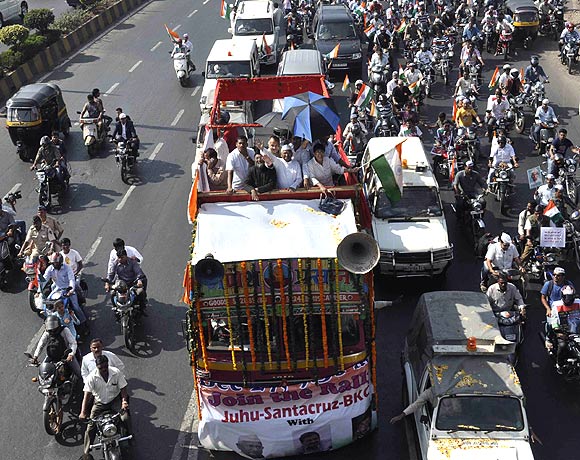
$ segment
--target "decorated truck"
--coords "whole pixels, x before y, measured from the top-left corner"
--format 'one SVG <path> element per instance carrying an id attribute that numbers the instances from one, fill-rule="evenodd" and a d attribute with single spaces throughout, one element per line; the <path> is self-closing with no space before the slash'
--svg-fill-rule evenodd
<path id="1" fill-rule="evenodd" d="M 184 272 L 185 300 L 189 306 L 184 324 L 198 405 L 198 434 L 201 445 L 210 450 L 234 451 L 248 458 L 271 458 L 334 450 L 367 435 L 377 424 L 374 294 L 372 271 L 380 256 L 376 241 L 364 230 L 370 228 L 370 214 L 361 187 L 356 185 L 333 188 L 335 196 L 344 203 L 344 210 L 336 216 L 319 210 L 320 194 L 315 190 L 275 191 L 260 195 L 260 201 L 252 201 L 248 193 L 200 192 L 196 178 L 191 191 L 188 210 L 192 226 L 191 258 Z"/>

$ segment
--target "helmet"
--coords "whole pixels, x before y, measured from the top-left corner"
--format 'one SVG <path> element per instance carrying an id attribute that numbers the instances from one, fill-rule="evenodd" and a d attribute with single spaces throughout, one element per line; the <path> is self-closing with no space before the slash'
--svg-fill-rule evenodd
<path id="1" fill-rule="evenodd" d="M 55 316 L 51 315 L 46 318 L 45 323 L 45 329 L 49 334 L 52 333 L 56 333 L 60 328 L 60 323 L 59 319 Z"/>
<path id="2" fill-rule="evenodd" d="M 63 256 L 59 253 L 55 253 L 51 256 L 50 260 L 53 265 L 57 265 L 61 266 L 63 262 Z"/>
<path id="3" fill-rule="evenodd" d="M 539 63 L 539 57 L 535 55 L 531 57 L 530 62 L 532 66 L 537 66 Z"/>
<path id="4" fill-rule="evenodd" d="M 574 302 L 575 296 L 575 291 L 573 287 L 569 285 L 565 285 L 561 291 L 563 304 L 567 306 L 571 306 Z"/>
<path id="5" fill-rule="evenodd" d="M 48 136 L 43 136 L 40 141 L 40 145 L 42 146 L 50 144 L 50 137 Z"/>
<path id="6" fill-rule="evenodd" d="M 515 78 L 519 76 L 519 72 L 516 68 L 512 68 L 510 71 L 510 75 Z"/>
<path id="7" fill-rule="evenodd" d="M 423 43 L 421 43 L 420 48 L 423 52 L 424 51 L 427 49 L 427 45 L 424 41 Z"/>
<path id="8" fill-rule="evenodd" d="M 511 69 L 511 66 L 508 64 L 504 64 L 502 68 L 503 71 L 507 71 Z"/>
<path id="9" fill-rule="evenodd" d="M 117 280 L 113 287 L 114 290 L 118 293 L 126 293 L 128 290 L 128 286 L 126 282 L 122 280 Z"/>
<path id="10" fill-rule="evenodd" d="M 127 117 L 128 116 L 124 113 L 120 113 L 118 118 L 121 120 L 122 119 L 126 119 Z"/>
<path id="11" fill-rule="evenodd" d="M 563 155 L 558 153 L 559 154 L 555 154 L 553 160 L 557 163 L 561 163 L 565 160 L 564 159 Z"/>
<path id="12" fill-rule="evenodd" d="M 573 30 L 575 27 L 574 23 L 570 22 L 569 22 L 566 24 L 566 28 L 569 29 Z"/>
<path id="13" fill-rule="evenodd" d="M 373 15 L 373 16 L 376 20 L 379 16 L 379 13 L 378 12 L 374 12 Z"/>

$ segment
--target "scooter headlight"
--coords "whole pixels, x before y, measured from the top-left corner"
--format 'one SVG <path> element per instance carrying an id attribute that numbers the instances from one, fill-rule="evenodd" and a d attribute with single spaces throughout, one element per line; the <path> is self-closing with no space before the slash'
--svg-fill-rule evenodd
<path id="1" fill-rule="evenodd" d="M 107 437 L 111 437 L 116 435 L 117 433 L 117 428 L 115 424 L 113 423 L 108 423 L 103 426 L 103 427 L 102 431 L 104 436 Z"/>

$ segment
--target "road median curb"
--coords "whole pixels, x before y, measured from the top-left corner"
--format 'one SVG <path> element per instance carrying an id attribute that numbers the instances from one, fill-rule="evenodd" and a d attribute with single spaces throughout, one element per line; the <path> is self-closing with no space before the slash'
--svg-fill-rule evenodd
<path id="1" fill-rule="evenodd" d="M 40 52 L 31 59 L 0 79 L 0 100 L 6 101 L 23 86 L 33 82 L 44 74 L 52 70 L 59 64 L 100 33 L 115 23 L 124 18 L 150 0 L 120 0 L 67 35 L 61 38 L 51 45 Z"/>

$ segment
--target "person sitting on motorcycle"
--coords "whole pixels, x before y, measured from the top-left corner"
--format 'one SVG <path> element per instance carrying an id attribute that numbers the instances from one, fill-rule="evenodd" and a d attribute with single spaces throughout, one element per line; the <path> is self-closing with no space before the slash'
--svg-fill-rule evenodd
<path id="1" fill-rule="evenodd" d="M 530 58 L 530 65 L 527 66 L 524 73 L 525 87 L 525 92 L 528 94 L 532 87 L 543 78 L 545 83 L 549 82 L 549 79 L 541 65 L 539 65 L 539 58 L 536 54 Z"/>
<path id="2" fill-rule="evenodd" d="M 117 253 L 118 260 L 114 263 L 112 269 L 108 271 L 107 278 L 105 285 L 105 291 L 109 292 L 115 281 L 120 280 L 125 282 L 129 287 L 135 285 L 137 286 L 137 297 L 136 301 L 142 308 L 146 308 L 146 301 L 147 297 L 146 293 L 147 285 L 147 279 L 138 262 L 128 257 L 126 249 L 120 249 Z"/>
<path id="3" fill-rule="evenodd" d="M 353 110 L 357 110 L 357 108 L 355 105 L 355 103 L 358 97 L 360 91 L 364 82 L 361 80 L 356 80 L 355 84 L 355 88 L 349 99 L 349 107 Z"/>
<path id="4" fill-rule="evenodd" d="M 488 164 L 489 172 L 487 181 L 490 185 L 496 169 L 501 163 L 511 163 L 516 169 L 519 165 L 513 147 L 508 143 L 505 137 L 502 136 L 497 138 L 497 143 L 491 150 Z M 514 176 L 513 171 L 510 171 L 510 184 L 513 184 Z"/>
<path id="5" fill-rule="evenodd" d="M 110 252 L 107 267 L 108 272 L 107 273 L 112 271 L 114 267 L 118 260 L 117 254 L 119 250 L 124 249 L 127 253 L 129 258 L 134 260 L 138 263 L 142 263 L 144 259 L 140 252 L 136 248 L 132 246 L 126 245 L 123 239 L 119 238 L 115 238 L 112 244 L 113 248 Z"/>
<path id="6" fill-rule="evenodd" d="M 386 81 L 386 73 L 389 66 L 389 58 L 388 54 L 383 53 L 383 49 L 378 45 L 374 45 L 374 52 L 369 63 L 368 68 L 368 74 L 370 75 L 374 72 L 378 72 L 382 73 L 384 77 L 382 81 Z"/>
<path id="7" fill-rule="evenodd" d="M 379 46 L 381 49 L 385 50 L 390 48 L 391 36 L 391 35 L 387 30 L 386 26 L 383 25 L 375 35 L 374 40 L 374 42 L 375 46 Z"/>
<path id="8" fill-rule="evenodd" d="M 469 75 L 460 75 L 457 81 L 455 86 L 455 90 L 453 96 L 456 97 L 460 96 L 461 97 L 465 96 L 469 93 L 478 94 L 476 85 L 469 79 Z"/>
<path id="9" fill-rule="evenodd" d="M 418 82 L 423 79 L 423 75 L 421 71 L 417 67 L 416 63 L 412 62 L 409 62 L 405 71 L 404 74 L 406 81 L 409 86 L 416 82 Z"/>
<path id="10" fill-rule="evenodd" d="M 77 350 L 77 343 L 76 339 L 67 327 L 62 326 L 58 317 L 51 315 L 45 319 L 45 331 L 41 336 L 33 355 L 32 359 L 34 363 L 38 363 L 38 358 L 46 346 L 46 357 L 52 362 L 57 362 L 63 359 L 67 350 L 70 350 L 65 359 L 70 370 L 80 379 L 81 377 L 80 365 L 76 359 L 75 355 Z"/>
<path id="11" fill-rule="evenodd" d="M 525 266 L 526 263 L 533 253 L 534 247 L 539 244 L 541 231 L 541 227 L 546 227 L 550 226 L 549 218 L 543 214 L 544 207 L 540 205 L 537 205 L 533 214 L 529 216 L 524 226 L 524 230 L 526 233 L 526 243 L 520 259 L 521 261 L 521 265 Z"/>
<path id="12" fill-rule="evenodd" d="M 441 21 L 443 24 L 445 28 L 449 28 L 455 25 L 455 18 L 453 10 L 453 8 L 451 5 L 447 5 L 444 10 L 440 17 Z"/>
<path id="13" fill-rule="evenodd" d="M 548 173 L 554 175 L 552 176 L 558 177 L 560 169 L 564 168 L 565 166 L 565 159 L 563 155 L 559 154 L 555 154 L 550 163 L 548 169 Z M 554 187 L 554 195 L 557 186 L 556 184 Z"/>
<path id="14" fill-rule="evenodd" d="M 549 338 L 554 336 L 557 342 L 556 361 L 556 368 L 558 373 L 561 374 L 562 370 L 566 363 L 567 347 L 567 332 L 571 334 L 577 334 L 580 327 L 580 299 L 576 297 L 576 292 L 573 286 L 568 285 L 563 287 L 561 291 L 562 295 L 561 300 L 554 301 L 547 316 L 548 330 L 548 337 L 546 341 L 546 348 L 551 349 L 553 345 Z"/>
<path id="15" fill-rule="evenodd" d="M 484 62 L 482 58 L 481 54 L 472 41 L 467 41 L 462 49 L 460 57 L 460 71 L 461 75 L 466 75 L 467 66 L 474 66 L 479 63 L 483 68 Z M 478 73 L 479 75 L 482 69 L 478 69 Z"/>
<path id="16" fill-rule="evenodd" d="M 482 191 L 487 192 L 487 186 L 486 182 L 479 173 L 473 170 L 474 165 L 473 161 L 469 160 L 465 162 L 464 169 L 456 174 L 453 183 L 453 187 L 455 194 L 457 215 L 460 220 L 464 220 L 464 215 L 466 208 L 466 200 L 476 198 Z M 485 209 L 486 204 L 484 198 L 481 198 L 482 209 Z"/>
<path id="17" fill-rule="evenodd" d="M 428 49 L 427 45 L 424 41 L 420 46 L 420 51 L 416 55 L 415 60 L 421 68 L 425 68 L 431 65 L 435 60 L 432 52 Z"/>
<path id="18" fill-rule="evenodd" d="M 376 31 L 380 30 L 381 26 L 384 26 L 384 23 L 381 18 L 378 12 L 373 12 L 372 17 L 369 22 L 369 25 L 373 25 L 374 26 L 374 30 Z"/>
<path id="19" fill-rule="evenodd" d="M 92 91 L 92 96 L 93 94 L 94 101 L 97 105 L 101 114 L 101 117 L 104 121 L 107 131 L 109 130 L 109 127 L 112 121 L 112 118 L 106 115 L 105 114 L 104 104 L 103 103 L 101 97 L 100 99 L 101 94 L 99 89 L 95 87 Z"/>
<path id="20" fill-rule="evenodd" d="M 570 153 L 578 154 L 580 153 L 580 149 L 574 146 L 571 140 L 567 138 L 567 130 L 564 128 L 560 128 L 558 132 L 558 136 L 554 138 L 550 147 L 549 153 L 548 166 L 549 166 L 555 154 L 558 153 L 562 155 L 565 159 Z"/>
<path id="21" fill-rule="evenodd" d="M 116 124 L 116 126 L 112 136 L 115 139 L 121 140 L 125 142 L 129 142 L 132 146 L 131 153 L 138 157 L 139 155 L 138 148 L 139 150 L 140 143 L 139 139 L 132 121 L 128 120 L 126 114 L 122 113 L 119 116 L 119 120 Z M 120 136 L 120 139 L 117 137 Z"/>
<path id="22" fill-rule="evenodd" d="M 375 13 L 379 16 L 382 16 L 384 12 L 383 5 L 377 0 L 373 0 L 373 2 L 369 5 L 368 10 L 368 11 L 374 15 Z"/>
<path id="23" fill-rule="evenodd" d="M 76 316 L 73 309 L 69 308 L 67 309 L 63 301 L 60 299 L 54 303 L 54 310 L 49 314 L 56 316 L 59 320 L 61 325 L 69 329 L 73 337 L 77 338 L 78 336 L 75 325 L 79 325 L 81 323 Z"/>
<path id="24" fill-rule="evenodd" d="M 461 24 L 464 20 L 472 16 L 470 8 L 468 4 L 467 0 L 462 0 L 455 12 L 455 18 L 457 22 L 457 23 Z"/>
<path id="25" fill-rule="evenodd" d="M 572 281 L 566 278 L 566 272 L 564 268 L 558 266 L 553 269 L 553 277 L 544 283 L 540 291 L 542 304 L 546 312 L 546 316 L 550 316 L 553 303 L 562 299 L 562 289 L 566 286 L 570 286 L 574 288 L 574 285 Z"/>
<path id="26" fill-rule="evenodd" d="M 511 65 L 507 64 L 503 64 L 502 71 L 497 80 L 497 86 L 501 89 L 504 94 L 507 93 L 507 88 L 510 76 Z"/>
<path id="27" fill-rule="evenodd" d="M 410 121 L 414 124 L 418 125 L 420 121 L 419 116 L 417 112 L 414 108 L 413 103 L 409 101 L 404 106 L 399 115 L 402 123 L 406 123 Z"/>
<path id="28" fill-rule="evenodd" d="M 532 139 L 535 143 L 535 150 L 538 150 L 540 147 L 540 133 L 541 129 L 551 129 L 551 125 L 557 126 L 559 122 L 552 107 L 548 105 L 550 101 L 547 98 L 542 100 L 542 105 L 536 109 L 535 116 L 535 124 L 531 133 Z"/>
<path id="29" fill-rule="evenodd" d="M 550 17 L 555 10 L 556 9 L 550 2 L 550 0 L 543 0 L 539 6 L 538 8 L 539 12 L 540 20 L 540 29 L 544 24 L 549 23 L 550 19 Z"/>
<path id="30" fill-rule="evenodd" d="M 483 18 L 481 22 L 482 25 L 487 22 L 490 21 L 497 22 L 497 18 L 498 14 L 496 9 L 493 5 L 489 5 L 486 10 L 484 14 Z"/>
<path id="31" fill-rule="evenodd" d="M 500 88 L 496 88 L 495 95 L 491 95 L 488 99 L 486 113 L 486 119 L 488 138 L 489 142 L 492 143 L 493 133 L 499 122 L 505 118 L 510 106 L 508 99 L 504 97 Z"/>
<path id="32" fill-rule="evenodd" d="M 518 251 L 511 238 L 507 233 L 501 233 L 499 241 L 489 244 L 482 267 L 481 280 L 481 288 L 482 292 L 486 292 L 490 276 L 495 280 L 499 276 L 501 271 L 509 270 L 515 267 L 523 271 Z"/>
<path id="33" fill-rule="evenodd" d="M 59 132 L 54 130 L 51 134 L 51 141 L 54 146 L 60 151 L 61 155 L 66 162 L 66 158 L 67 150 L 64 142 L 61 138 L 60 140 Z"/>
<path id="34" fill-rule="evenodd" d="M 444 25 L 439 17 L 435 17 L 430 29 L 430 35 L 434 37 L 433 40 L 434 42 L 436 37 L 437 38 L 441 39 L 444 35 L 445 30 L 445 26 Z"/>
<path id="35" fill-rule="evenodd" d="M 37 215 L 35 215 L 32 220 L 32 224 L 27 233 L 26 238 L 18 254 L 19 258 L 28 255 L 36 256 L 40 255 L 47 255 L 53 252 L 53 248 L 57 241 L 53 231 L 47 226 L 42 224 L 41 218 Z"/>
<path id="36" fill-rule="evenodd" d="M 580 34 L 577 30 L 576 32 L 574 23 L 567 22 L 564 29 L 561 33 L 559 40 L 559 56 L 561 56 L 563 46 L 567 43 L 580 40 Z"/>
<path id="37" fill-rule="evenodd" d="M 518 233 L 518 237 L 520 242 L 525 241 L 525 232 L 524 227 L 528 217 L 533 214 L 536 205 L 536 201 L 528 201 L 525 209 L 519 213 L 518 218 L 518 227 L 517 225 Z"/>
<path id="38" fill-rule="evenodd" d="M 555 175 L 549 172 L 546 176 L 546 183 L 539 187 L 534 193 L 534 197 L 537 203 L 542 206 L 547 206 L 550 200 L 554 199 L 555 193 Z"/>
<path id="39" fill-rule="evenodd" d="M 434 137 L 435 143 L 434 147 L 432 151 L 433 157 L 433 163 L 434 169 L 437 169 L 439 165 L 443 160 L 440 152 L 440 148 L 447 152 L 452 145 L 453 147 L 454 139 L 453 131 L 451 121 L 444 119 L 443 126 L 437 129 Z"/>
<path id="40" fill-rule="evenodd" d="M 563 219 L 568 220 L 570 217 L 570 213 L 568 209 L 575 211 L 577 209 L 577 205 L 564 193 L 564 185 L 558 184 L 554 186 L 555 194 L 553 200 L 554 203 L 562 215 Z M 563 221 L 555 226 L 561 227 L 563 226 Z"/>
<path id="41" fill-rule="evenodd" d="M 69 176 L 65 161 L 61 154 L 60 150 L 53 144 L 48 136 L 43 136 L 40 141 L 40 146 L 32 165 L 30 166 L 30 170 L 35 170 L 38 164 L 42 167 L 52 166 L 55 168 L 56 178 L 61 184 L 67 180 Z"/>
<path id="42" fill-rule="evenodd" d="M 366 143 L 366 137 L 368 132 L 364 124 L 358 120 L 358 116 L 356 113 L 352 113 L 350 117 L 350 122 L 346 126 L 343 133 L 344 141 L 344 145 L 353 140 L 363 139 L 363 144 Z"/>
<path id="43" fill-rule="evenodd" d="M 507 97 L 512 97 L 514 98 L 524 92 L 524 87 L 521 81 L 520 76 L 520 72 L 515 68 L 510 69 L 510 75 L 506 85 L 505 89 L 503 90 Z"/>
<path id="44" fill-rule="evenodd" d="M 486 292 L 489 301 L 497 320 L 501 332 L 504 326 L 511 326 L 520 322 L 525 314 L 525 305 L 522 297 L 518 289 L 514 284 L 510 283 L 505 275 L 500 273 L 497 278 L 497 282 L 489 286 Z"/>
<path id="45" fill-rule="evenodd" d="M 83 107 L 80 114 L 80 122 L 82 123 L 82 118 L 88 118 L 101 120 L 102 111 L 99 104 L 95 100 L 93 94 L 89 94 L 87 97 L 87 101 Z"/>
<path id="46" fill-rule="evenodd" d="M 469 128 L 473 125 L 474 118 L 480 126 L 482 123 L 481 119 L 475 110 L 472 108 L 471 103 L 468 98 L 463 98 L 463 105 L 457 109 L 456 114 L 455 121 L 461 135 L 465 130 L 464 128 Z"/>
<path id="47" fill-rule="evenodd" d="M 475 38 L 476 40 L 479 39 L 481 32 L 479 28 L 476 23 L 476 19 L 475 16 L 470 16 L 468 23 L 464 26 L 462 36 L 463 40 L 471 41 Z"/>
<path id="48" fill-rule="evenodd" d="M 417 137 L 422 138 L 422 132 L 415 122 L 409 119 L 401 124 L 400 130 L 398 134 L 399 137 Z"/>
<path id="49" fill-rule="evenodd" d="M 423 35 L 419 27 L 415 18 L 411 18 L 409 25 L 405 29 L 403 38 L 406 45 L 412 41 L 423 40 Z"/>
<path id="50" fill-rule="evenodd" d="M 375 125 L 374 132 L 374 136 L 378 137 L 381 126 L 381 120 L 387 120 L 387 121 L 394 132 L 393 134 L 398 133 L 400 128 L 399 123 L 393 113 L 393 108 L 388 96 L 384 94 L 379 95 L 376 107 L 378 114 L 377 121 Z"/>
<path id="51" fill-rule="evenodd" d="M 393 90 L 398 84 L 399 76 L 399 72 L 397 71 L 393 71 L 392 74 L 392 79 L 387 83 L 386 88 L 386 95 L 389 99 L 392 95 Z"/>
<path id="52" fill-rule="evenodd" d="M 393 107 L 396 111 L 402 109 L 406 103 L 410 101 L 412 96 L 411 90 L 405 84 L 403 80 L 399 78 L 397 86 L 393 89 L 392 93 L 392 97 Z"/>
<path id="53" fill-rule="evenodd" d="M 496 27 L 496 32 L 498 35 L 498 39 L 496 48 L 495 57 L 502 53 L 502 42 L 501 38 L 502 34 L 508 35 L 513 34 L 515 28 L 512 23 L 509 17 L 504 15 L 503 13 L 498 13 L 498 19 Z"/>

